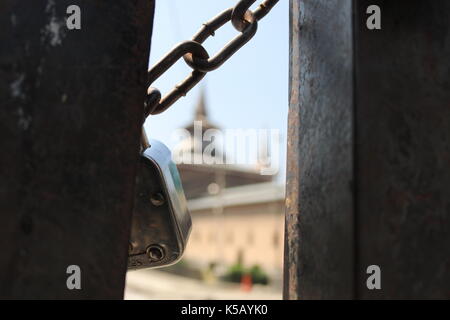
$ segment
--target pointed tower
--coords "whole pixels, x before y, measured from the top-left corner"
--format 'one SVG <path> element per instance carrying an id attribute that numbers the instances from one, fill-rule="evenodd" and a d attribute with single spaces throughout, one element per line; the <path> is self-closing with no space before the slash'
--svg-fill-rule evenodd
<path id="1" fill-rule="evenodd" d="M 217 183 L 218 176 L 222 177 L 223 185 L 230 187 L 271 181 L 273 177 L 260 175 L 255 166 L 255 170 L 250 170 L 246 168 L 242 168 L 236 165 L 220 164 L 192 163 L 178 163 L 178 167 L 187 199 L 197 198 L 208 194 L 208 187 L 212 182 Z M 203 141 L 205 132 L 209 129 L 221 129 L 209 120 L 208 115 L 206 96 L 204 90 L 202 90 L 194 111 L 193 122 L 184 128 L 190 133 L 190 137 L 182 141 L 176 148 L 178 153 L 184 154 L 187 153 L 194 155 L 204 152 L 206 148 L 212 141 Z M 226 155 L 220 146 L 216 146 L 212 156 L 217 156 L 226 162 Z"/>
<path id="2" fill-rule="evenodd" d="M 203 140 L 205 132 L 210 129 L 220 129 L 219 127 L 211 123 L 208 117 L 205 93 L 203 88 L 195 108 L 193 121 L 189 125 L 184 128 L 189 131 L 190 135 L 189 139 L 181 143 L 181 147 L 183 148 L 183 152 L 187 152 L 196 153 L 203 152 L 205 148 L 212 142 Z M 213 156 L 218 155 L 222 155 L 222 150 L 214 149 Z"/>
<path id="3" fill-rule="evenodd" d="M 203 88 L 198 102 L 195 111 L 195 120 L 199 121 L 204 120 L 208 119 L 207 118 L 206 102 L 205 93 L 204 89 Z"/>
<path id="4" fill-rule="evenodd" d="M 209 129 L 218 129 L 220 128 L 211 123 L 208 117 L 206 98 L 205 91 L 203 88 L 201 92 L 196 106 L 195 109 L 193 122 L 185 128 L 190 132 L 193 137 L 194 133 L 194 128 L 195 122 L 200 122 L 201 120 L 202 132 L 202 137 L 204 133 L 204 132 Z"/>

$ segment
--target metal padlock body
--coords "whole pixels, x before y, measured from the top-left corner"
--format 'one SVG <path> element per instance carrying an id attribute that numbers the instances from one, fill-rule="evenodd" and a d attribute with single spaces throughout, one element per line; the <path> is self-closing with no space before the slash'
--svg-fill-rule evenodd
<path id="1" fill-rule="evenodd" d="M 130 241 L 130 248 L 128 260 L 128 269 L 152 268 L 165 266 L 175 263 L 181 258 L 187 243 L 191 229 L 192 223 L 177 167 L 171 158 L 171 152 L 164 144 L 155 140 L 150 140 L 150 147 L 143 152 L 141 156 L 139 170 L 137 177 L 134 207 Z"/>

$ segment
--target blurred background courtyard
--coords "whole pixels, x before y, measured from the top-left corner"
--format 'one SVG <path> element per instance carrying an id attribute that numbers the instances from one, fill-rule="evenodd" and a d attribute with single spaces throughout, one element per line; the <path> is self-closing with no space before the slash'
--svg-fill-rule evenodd
<path id="1" fill-rule="evenodd" d="M 148 117 L 145 126 L 147 135 L 168 145 L 174 153 L 196 153 L 204 151 L 211 142 L 204 140 L 206 130 L 265 130 L 279 132 L 276 149 L 273 142 L 251 144 L 257 155 L 254 162 L 228 164 L 204 163 L 179 163 L 178 166 L 192 217 L 193 227 L 184 257 L 179 263 L 168 268 L 134 271 L 127 273 L 126 299 L 281 299 L 284 225 L 285 166 L 288 100 L 288 1 L 282 0 L 258 26 L 258 32 L 251 41 L 218 70 L 207 74 L 202 84 L 193 90 L 162 115 Z M 150 67 L 179 42 L 191 38 L 202 24 L 227 8 L 235 5 L 235 0 L 218 1 L 200 0 L 167 0 L 157 2 L 150 60 Z M 192 71 L 180 60 L 171 70 L 153 85 L 165 93 Z M 205 42 L 205 46 L 209 52 L 216 52 L 237 35 L 230 23 Z M 235 149 L 230 149 L 227 145 L 217 144 L 213 150 L 225 159 L 241 158 Z M 277 165 L 276 171 L 269 175 L 261 175 L 261 168 L 275 161 Z M 201 124 L 201 135 L 195 135 L 195 124 Z M 180 138 L 180 128 L 191 135 Z"/>

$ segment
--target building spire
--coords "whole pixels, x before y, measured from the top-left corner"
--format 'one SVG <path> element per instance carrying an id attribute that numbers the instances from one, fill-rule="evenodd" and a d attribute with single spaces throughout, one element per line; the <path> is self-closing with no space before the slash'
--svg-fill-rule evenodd
<path id="1" fill-rule="evenodd" d="M 202 88 L 196 105 L 194 110 L 193 121 L 186 127 L 185 128 L 192 134 L 190 135 L 194 135 L 194 123 L 197 122 L 201 121 L 202 133 L 208 129 L 219 129 L 215 125 L 211 123 L 208 117 L 206 97 L 206 92 L 204 88 Z"/>
<path id="2" fill-rule="evenodd" d="M 196 121 L 203 121 L 207 120 L 208 115 L 207 114 L 206 106 L 205 89 L 203 88 L 202 87 L 200 95 L 195 111 L 195 116 L 194 116 Z"/>
<path id="3" fill-rule="evenodd" d="M 203 141 L 204 133 L 209 129 L 218 129 L 218 127 L 211 123 L 208 118 L 206 102 L 206 97 L 205 90 L 206 89 L 202 88 L 195 109 L 193 122 L 184 128 L 190 133 L 190 137 L 181 142 L 180 145 L 181 150 L 190 151 L 188 152 L 192 153 L 196 152 L 194 145 L 200 145 L 202 153 L 208 144 Z M 214 154 L 218 154 L 222 151 L 214 149 Z"/>

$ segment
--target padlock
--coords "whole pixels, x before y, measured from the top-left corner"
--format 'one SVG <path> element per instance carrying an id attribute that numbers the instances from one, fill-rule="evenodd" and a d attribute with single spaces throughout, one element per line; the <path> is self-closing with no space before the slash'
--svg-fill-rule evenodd
<path id="1" fill-rule="evenodd" d="M 139 171 L 136 178 L 135 195 L 128 260 L 128 269 L 135 269 L 161 267 L 176 263 L 181 257 L 186 247 L 192 225 L 191 218 L 187 207 L 187 203 L 177 168 L 171 157 L 171 152 L 164 144 L 156 140 L 149 140 L 149 147 L 142 152 L 140 159 Z"/>

